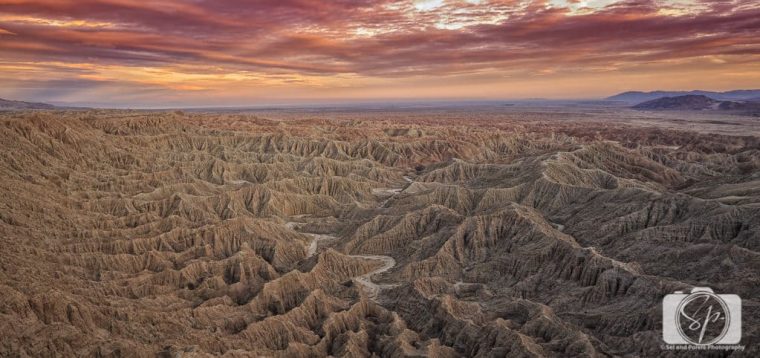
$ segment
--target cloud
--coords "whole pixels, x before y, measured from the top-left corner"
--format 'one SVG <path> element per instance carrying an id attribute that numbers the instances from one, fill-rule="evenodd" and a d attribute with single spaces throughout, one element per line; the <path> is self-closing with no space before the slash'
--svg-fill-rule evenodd
<path id="1" fill-rule="evenodd" d="M 125 0 L 0 0 L 0 62 L 28 64 L 42 61 L 103 66 L 100 75 L 107 77 L 114 67 L 161 69 L 151 81 L 135 81 L 178 91 L 210 87 L 193 83 L 198 76 L 185 76 L 187 83 L 177 83 L 176 77 L 160 78 L 180 66 L 185 74 L 216 68 L 220 85 L 243 73 L 254 73 L 258 81 L 269 83 L 268 76 L 288 75 L 291 86 L 320 86 L 320 79 L 329 84 L 328 77 L 349 76 L 356 83 L 425 76 L 464 76 L 483 73 L 551 76 L 574 71 L 637 68 L 677 61 L 697 61 L 709 57 L 713 66 L 742 65 L 760 59 L 760 5 L 755 1 L 663 1 L 645 0 L 609 1 L 428 0 L 336 1 L 298 0 L 262 0 L 254 3 L 240 0 L 163 0 L 152 2 Z M 24 73 L 0 68 L 4 76 L 21 80 Z"/>

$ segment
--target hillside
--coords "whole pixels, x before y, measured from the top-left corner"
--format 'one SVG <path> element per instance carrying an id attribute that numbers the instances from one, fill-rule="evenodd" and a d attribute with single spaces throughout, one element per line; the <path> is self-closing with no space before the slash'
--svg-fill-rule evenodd
<path id="1" fill-rule="evenodd" d="M 676 97 L 688 95 L 705 96 L 717 100 L 748 100 L 753 98 L 760 97 L 760 89 L 752 90 L 737 90 L 722 92 L 704 91 L 700 90 L 686 91 L 657 91 L 647 92 L 633 91 L 625 92 L 605 98 L 608 100 L 623 101 L 634 104 L 640 103 L 665 97 Z"/>
<path id="2" fill-rule="evenodd" d="M 640 110 L 685 110 L 683 111 L 697 110 L 701 111 L 705 110 L 720 111 L 737 115 L 754 116 L 760 116 L 760 101 L 720 101 L 701 95 L 684 95 L 686 96 L 669 97 L 665 97 L 641 103 L 631 107 Z"/>
<path id="3" fill-rule="evenodd" d="M 756 115 L 760 112 L 760 99 L 755 99 L 747 101 L 724 101 L 719 104 L 718 109 L 722 110 L 743 112 L 744 113 Z"/>
<path id="4" fill-rule="evenodd" d="M 634 106 L 631 108 L 643 110 L 703 110 L 716 108 L 721 102 L 703 95 L 683 95 L 685 96 L 667 97 L 659 98 L 641 103 Z"/>
<path id="5" fill-rule="evenodd" d="M 0 98 L 0 110 L 12 110 L 35 109 L 52 109 L 56 108 L 56 106 L 44 103 L 26 102 L 24 101 L 8 100 Z"/>

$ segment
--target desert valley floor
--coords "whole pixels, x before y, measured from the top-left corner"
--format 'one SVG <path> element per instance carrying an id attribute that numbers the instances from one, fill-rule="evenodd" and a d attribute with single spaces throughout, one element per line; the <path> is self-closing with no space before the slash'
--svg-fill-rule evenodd
<path id="1" fill-rule="evenodd" d="M 760 119 L 743 117 L 705 118 L 698 114 L 649 114 L 623 110 L 524 110 L 507 108 L 483 110 L 347 111 L 262 111 L 258 113 L 228 113 L 117 111 L 33 111 L 0 113 L 0 356 L 281 356 L 285 357 L 360 356 L 554 356 L 661 356 L 661 301 L 666 294 L 700 285 L 743 297 L 744 343 L 748 357 L 760 353 Z"/>

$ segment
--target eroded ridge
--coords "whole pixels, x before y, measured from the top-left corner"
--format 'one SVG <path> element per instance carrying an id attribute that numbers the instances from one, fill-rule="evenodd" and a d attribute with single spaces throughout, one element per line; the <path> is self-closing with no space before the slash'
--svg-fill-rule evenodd
<path id="1" fill-rule="evenodd" d="M 614 355 L 653 356 L 661 354 L 660 305 L 663 295 L 701 285 L 744 298 L 744 322 L 758 322 L 760 224 L 760 141 L 754 136 L 712 135 L 600 122 L 546 118 L 473 117 L 465 121 L 441 115 L 408 117 L 352 115 L 305 117 L 114 111 L 65 112 L 3 113 L 0 124 L 0 310 L 1 356 L 143 356 L 184 354 L 242 356 L 603 356 Z M 760 347 L 758 325 L 744 324 L 743 342 L 751 355 Z"/>

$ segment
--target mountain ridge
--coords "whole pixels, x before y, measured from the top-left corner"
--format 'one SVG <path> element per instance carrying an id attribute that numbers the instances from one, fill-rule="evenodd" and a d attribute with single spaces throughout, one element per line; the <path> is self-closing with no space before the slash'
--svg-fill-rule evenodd
<path id="1" fill-rule="evenodd" d="M 738 100 L 734 101 L 728 100 L 717 100 L 704 95 L 683 95 L 685 96 L 664 97 L 640 103 L 630 107 L 639 110 L 665 110 L 708 111 L 723 111 L 741 115 L 754 116 L 760 115 L 760 102 L 749 100 Z"/>
<path id="2" fill-rule="evenodd" d="M 642 110 L 704 110 L 714 108 L 721 104 L 729 101 L 722 102 L 703 95 L 683 95 L 685 96 L 664 97 L 640 103 L 631 108 Z"/>
<path id="3" fill-rule="evenodd" d="M 46 103 L 38 102 L 32 102 L 15 100 L 11 100 L 0 98 L 0 110 L 8 110 L 31 109 L 55 109 L 60 107 Z"/>
<path id="4" fill-rule="evenodd" d="M 641 91 L 627 91 L 605 98 L 605 100 L 623 101 L 631 103 L 640 103 L 665 97 L 675 97 L 689 95 L 702 95 L 717 100 L 749 100 L 760 97 L 760 89 L 742 89 L 738 90 L 734 90 L 721 92 L 713 91 L 696 90 L 686 91 L 664 91 L 660 90 L 647 92 Z"/>

